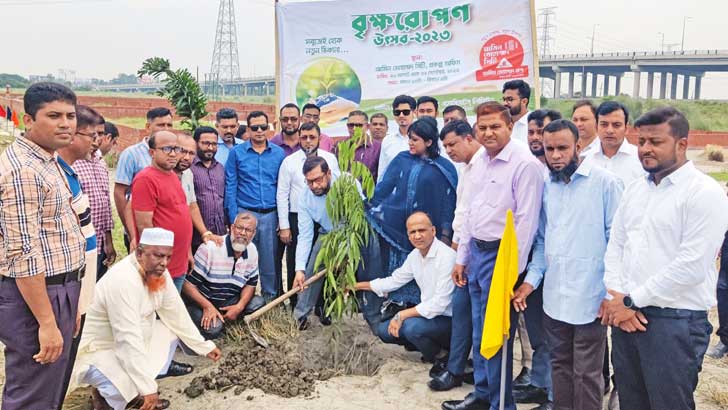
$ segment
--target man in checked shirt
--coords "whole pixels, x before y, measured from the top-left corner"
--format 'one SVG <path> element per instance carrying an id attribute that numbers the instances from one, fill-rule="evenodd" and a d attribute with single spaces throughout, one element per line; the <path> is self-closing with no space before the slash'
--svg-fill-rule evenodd
<path id="1" fill-rule="evenodd" d="M 69 145 L 76 131 L 76 95 L 65 86 L 52 83 L 37 83 L 28 88 L 24 97 L 26 136 L 17 138 L 0 156 L 0 317 L 3 321 L 0 331 L 0 341 L 5 345 L 6 379 L 2 403 L 2 410 L 56 410 L 64 393 L 61 381 L 68 365 L 72 337 L 75 330 L 81 279 L 85 268 L 85 240 L 75 213 L 71 206 L 71 192 L 58 166 L 56 150 Z"/>

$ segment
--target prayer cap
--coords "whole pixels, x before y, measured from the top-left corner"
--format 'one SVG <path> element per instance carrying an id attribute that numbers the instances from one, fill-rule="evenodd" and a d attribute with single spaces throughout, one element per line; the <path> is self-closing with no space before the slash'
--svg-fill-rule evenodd
<path id="1" fill-rule="evenodd" d="M 174 242 L 174 233 L 168 230 L 160 228 L 148 228 L 143 230 L 139 243 L 141 244 L 155 246 L 167 246 L 172 247 Z"/>

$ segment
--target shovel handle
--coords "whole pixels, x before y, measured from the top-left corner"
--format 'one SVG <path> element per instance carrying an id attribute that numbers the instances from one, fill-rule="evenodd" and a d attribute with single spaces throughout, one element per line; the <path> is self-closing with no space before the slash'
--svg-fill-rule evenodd
<path id="1" fill-rule="evenodd" d="M 246 315 L 244 318 L 245 323 L 248 324 L 283 302 L 288 299 L 295 294 L 299 292 L 299 288 L 292 288 L 292 289 L 268 303 L 261 308 L 249 315 Z M 308 279 L 304 282 L 304 288 L 308 286 L 314 282 L 320 279 L 326 274 L 326 270 L 322 270 L 313 276 Z"/>

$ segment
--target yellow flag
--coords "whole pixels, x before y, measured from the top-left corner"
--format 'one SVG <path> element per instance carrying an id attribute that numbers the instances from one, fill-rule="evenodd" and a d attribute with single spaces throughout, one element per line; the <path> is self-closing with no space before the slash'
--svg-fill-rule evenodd
<path id="1" fill-rule="evenodd" d="M 518 247 L 512 211 L 508 209 L 506 217 L 506 223 L 504 231 L 499 247 L 491 283 L 483 328 L 480 352 L 486 359 L 490 359 L 501 349 L 505 336 L 509 336 L 510 324 L 510 310 L 511 298 L 518 275 Z"/>

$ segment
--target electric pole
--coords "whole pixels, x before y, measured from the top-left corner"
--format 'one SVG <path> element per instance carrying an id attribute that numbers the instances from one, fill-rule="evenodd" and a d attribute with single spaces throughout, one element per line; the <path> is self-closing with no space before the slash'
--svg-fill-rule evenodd
<path id="1" fill-rule="evenodd" d="M 232 81 L 240 77 L 239 59 L 234 4 L 233 0 L 220 0 L 215 40 L 210 72 L 210 78 L 212 82 L 212 98 L 217 97 L 218 88 L 224 88 L 223 83 Z"/>

